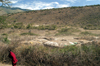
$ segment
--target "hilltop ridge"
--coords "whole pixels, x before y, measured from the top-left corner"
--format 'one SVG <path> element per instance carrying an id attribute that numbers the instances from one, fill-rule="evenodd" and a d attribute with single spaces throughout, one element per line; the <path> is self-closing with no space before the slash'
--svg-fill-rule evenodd
<path id="1" fill-rule="evenodd" d="M 12 7 L 14 8 L 7 7 L 1 6 L 0 7 L 0 16 L 4 15 L 5 14 L 16 13 L 21 12 L 30 11 L 27 9 L 23 9 L 15 7 L 17 8 Z"/>

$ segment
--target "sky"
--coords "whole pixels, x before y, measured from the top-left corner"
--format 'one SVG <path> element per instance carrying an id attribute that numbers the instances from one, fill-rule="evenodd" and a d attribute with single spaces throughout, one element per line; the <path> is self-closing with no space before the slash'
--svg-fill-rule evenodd
<path id="1" fill-rule="evenodd" d="M 12 7 L 18 7 L 24 9 L 37 10 L 47 9 L 58 8 L 70 7 L 75 6 L 82 6 L 91 5 L 95 5 L 100 4 L 100 0 L 9 0 L 13 3 L 12 4 L 11 3 Z M 1 3 L 0 2 L 0 4 L 1 4 Z"/>

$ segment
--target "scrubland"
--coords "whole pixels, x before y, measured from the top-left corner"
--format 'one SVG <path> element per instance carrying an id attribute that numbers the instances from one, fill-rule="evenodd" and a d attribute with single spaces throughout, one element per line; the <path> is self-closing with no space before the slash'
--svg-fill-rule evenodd
<path id="1" fill-rule="evenodd" d="M 11 64 L 11 60 L 8 56 L 8 49 L 10 49 L 15 53 L 18 60 L 18 66 L 99 66 L 100 64 L 100 19 L 99 21 L 100 14 L 99 9 L 100 11 L 100 5 L 93 5 L 95 6 L 76 7 L 63 8 L 46 10 L 34 11 L 29 11 L 21 13 L 9 14 L 1 16 L 0 17 L 0 62 L 4 63 Z M 54 42 L 55 43 L 59 45 L 52 44 L 54 45 L 48 45 L 50 44 L 45 45 L 46 41 L 47 43 L 48 41 L 52 43 Z"/>

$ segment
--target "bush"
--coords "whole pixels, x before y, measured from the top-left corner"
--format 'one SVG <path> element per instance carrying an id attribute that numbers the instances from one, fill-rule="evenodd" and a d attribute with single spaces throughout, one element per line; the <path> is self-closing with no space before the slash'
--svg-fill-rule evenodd
<path id="1" fill-rule="evenodd" d="M 70 28 L 65 27 L 65 28 L 60 29 L 62 30 L 58 30 L 58 34 L 57 32 L 56 36 L 61 35 L 73 35 L 74 32 L 79 32 L 79 30 L 78 29 Z"/>
<path id="2" fill-rule="evenodd" d="M 32 29 L 32 25 L 30 24 L 29 23 L 26 27 L 26 29 Z"/>
<path id="3" fill-rule="evenodd" d="M 25 27 L 24 26 L 22 23 L 15 23 L 14 25 L 14 29 L 15 28 L 21 29 Z"/>
<path id="4" fill-rule="evenodd" d="M 51 26 L 46 26 L 48 30 L 55 30 L 57 26 L 55 25 L 49 25 Z"/>
<path id="5" fill-rule="evenodd" d="M 90 25 L 82 26 L 83 29 L 90 30 L 96 30 L 97 29 L 98 30 L 99 29 L 98 26 L 96 26 L 89 24 Z"/>
<path id="6" fill-rule="evenodd" d="M 30 33 L 22 33 L 19 35 L 36 35 L 38 34 Z"/>
<path id="7" fill-rule="evenodd" d="M 95 35 L 87 31 L 84 32 L 82 32 L 79 34 L 86 35 Z"/>
<path id="8" fill-rule="evenodd" d="M 2 35 L 8 36 L 8 34 L 4 33 Z"/>
<path id="9" fill-rule="evenodd" d="M 84 44 L 83 44 L 80 46 L 73 45 L 71 46 L 66 46 L 62 48 L 42 46 L 30 46 L 25 44 L 23 45 L 24 44 L 21 45 L 20 41 L 12 41 L 12 43 L 8 45 L 0 44 L 0 61 L 8 63 L 12 64 L 10 63 L 12 62 L 8 60 L 10 60 L 8 57 L 8 53 L 9 55 L 8 50 L 9 48 L 15 53 L 18 60 L 18 63 L 17 64 L 21 66 L 23 65 L 28 66 L 88 66 L 86 65 L 91 66 L 99 66 L 100 64 L 100 42 L 96 42 L 96 41 L 90 43 Z"/>
<path id="10" fill-rule="evenodd" d="M 12 48 L 14 49 L 12 50 L 17 50 L 16 52 L 14 51 L 14 53 L 15 53 L 18 60 L 18 65 L 22 65 L 20 64 L 27 66 L 74 66 L 72 65 L 77 66 L 87 66 L 87 65 L 91 66 L 95 65 L 93 66 L 99 66 L 100 62 L 99 64 L 100 60 L 100 47 L 95 41 L 94 43 L 86 44 L 85 44 L 80 47 L 78 45 L 78 47 L 74 45 L 75 46 L 67 46 L 63 48 L 46 47 L 44 46 L 27 46 L 27 48 L 19 48 L 18 50 L 16 48 Z M 8 57 L 5 55 L 9 55 L 5 53 L 8 53 L 6 52 L 8 48 L 5 47 L 1 48 L 5 50 L 3 51 L 5 52 L 0 51 L 0 53 L 2 52 L 2 54 L 0 56 L 1 62 L 5 57 L 7 63 L 8 61 L 9 63 Z M 10 45 L 9 48 L 11 48 Z M 13 47 L 15 47 L 14 45 Z"/>
<path id="11" fill-rule="evenodd" d="M 93 66 L 91 65 L 98 66 L 100 63 L 99 64 L 100 60 L 100 56 L 99 58 L 100 52 L 99 52 L 100 50 L 100 46 L 99 46 L 95 43 L 96 44 L 92 43 L 90 44 L 85 44 L 80 47 L 74 46 L 67 46 L 63 48 L 55 48 L 51 47 L 35 46 L 28 46 L 28 48 L 23 48 L 23 51 L 21 48 L 17 50 L 20 50 L 18 51 L 19 53 L 16 52 L 15 54 L 18 54 L 15 56 L 17 56 L 19 61 L 18 62 L 19 66 L 20 64 L 21 62 L 23 66 L 23 64 L 26 66 L 68 66 L 66 65 L 70 66 L 74 66 L 72 65 L 77 66 L 88 66 L 86 65 Z M 0 56 L 4 57 L 3 55 Z M 6 56 L 5 59 L 7 58 Z"/>
<path id="12" fill-rule="evenodd" d="M 5 37 L 4 37 L 2 41 L 7 44 L 11 43 L 10 42 L 10 41 L 7 36 Z"/>
<path id="13" fill-rule="evenodd" d="M 55 30 L 57 26 L 55 25 L 49 25 L 45 26 L 43 25 L 36 28 L 39 30 Z"/>

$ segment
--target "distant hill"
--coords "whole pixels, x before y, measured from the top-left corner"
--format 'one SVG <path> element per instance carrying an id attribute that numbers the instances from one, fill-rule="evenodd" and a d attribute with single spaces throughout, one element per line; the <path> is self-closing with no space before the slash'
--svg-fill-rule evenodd
<path id="1" fill-rule="evenodd" d="M 21 13 L 12 14 L 8 15 L 7 16 L 6 22 L 15 23 L 30 24 L 36 24 L 40 25 L 40 24 L 42 25 L 43 24 L 47 25 L 45 24 L 62 25 L 67 25 L 81 27 L 85 29 L 100 29 L 100 5 L 93 5 L 89 6 L 86 6 L 82 7 L 84 6 L 78 7 L 73 7 L 61 8 L 51 9 L 43 10 L 29 11 Z"/>
<path id="2" fill-rule="evenodd" d="M 28 11 L 30 10 L 18 8 L 14 8 L 4 7 L 0 7 L 0 16 L 5 14 L 14 13 L 21 12 Z"/>

